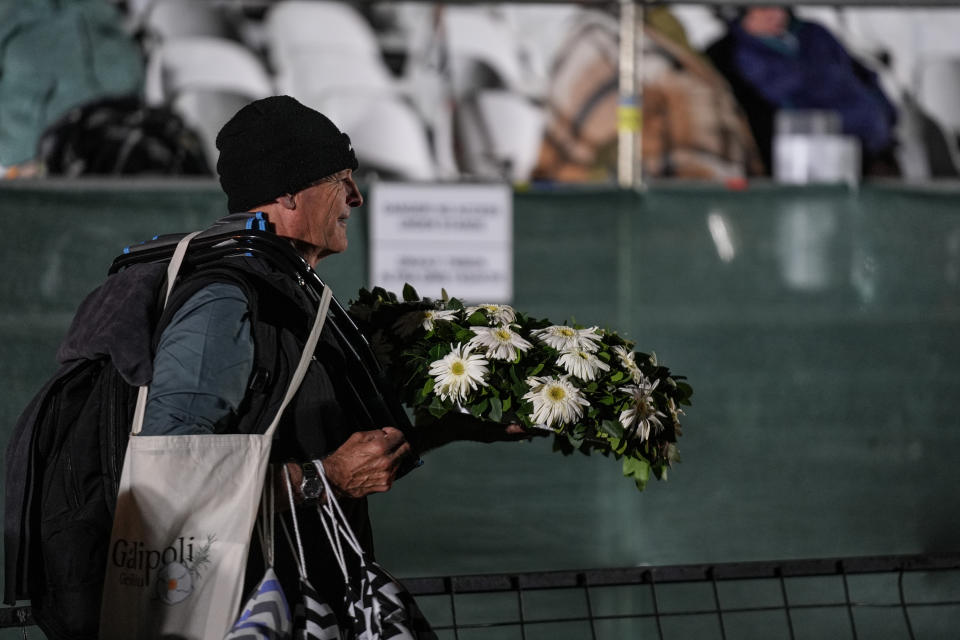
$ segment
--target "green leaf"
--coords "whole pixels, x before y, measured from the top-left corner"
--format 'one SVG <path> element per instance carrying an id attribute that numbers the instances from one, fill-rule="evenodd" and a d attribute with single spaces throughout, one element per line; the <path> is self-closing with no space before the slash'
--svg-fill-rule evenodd
<path id="1" fill-rule="evenodd" d="M 501 421 L 503 409 L 503 405 L 501 401 L 498 397 L 490 397 L 490 409 L 488 416 L 491 421 L 499 423 Z"/>
<path id="2" fill-rule="evenodd" d="M 648 461 L 642 458 L 629 457 L 625 457 L 623 461 L 623 475 L 626 477 L 632 477 L 640 491 L 644 490 L 649 480 L 650 474 L 650 465 Z"/>
<path id="3" fill-rule="evenodd" d="M 437 396 L 435 396 L 428 409 L 429 413 L 435 417 L 439 418 L 446 414 L 449 410 L 444 404 L 442 400 Z"/>
<path id="4" fill-rule="evenodd" d="M 471 413 L 475 417 L 480 418 L 487 409 L 489 402 L 486 398 L 482 402 L 472 405 L 468 407 Z"/>
<path id="5" fill-rule="evenodd" d="M 613 437 L 618 439 L 623 437 L 623 428 L 620 422 L 611 420 L 603 420 L 600 426 L 603 431 Z"/>
<path id="6" fill-rule="evenodd" d="M 555 435 L 552 448 L 554 452 L 559 452 L 565 455 L 572 455 L 576 449 L 570 443 L 566 437 L 559 434 Z"/>
<path id="7" fill-rule="evenodd" d="M 413 286 L 408 283 L 405 283 L 402 292 L 403 300 L 406 302 L 415 302 L 420 300 L 420 297 Z"/>
<path id="8" fill-rule="evenodd" d="M 612 382 L 618 382 L 624 378 L 625 374 L 621 371 L 618 371 L 611 375 L 610 380 Z"/>
<path id="9" fill-rule="evenodd" d="M 434 387 L 435 382 L 433 378 L 427 378 L 421 389 L 417 393 L 417 402 L 420 403 L 424 402 L 429 396 L 432 392 Z"/>
<path id="10" fill-rule="evenodd" d="M 512 398 L 511 396 L 507 396 L 502 402 L 502 411 L 508 411 L 512 406 Z"/>

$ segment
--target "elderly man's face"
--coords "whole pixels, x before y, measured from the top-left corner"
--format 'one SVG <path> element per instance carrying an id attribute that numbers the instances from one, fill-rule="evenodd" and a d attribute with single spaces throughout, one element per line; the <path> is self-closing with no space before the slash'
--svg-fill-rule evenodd
<path id="1" fill-rule="evenodd" d="M 300 214 L 295 239 L 314 247 L 317 253 L 316 259 L 345 251 L 348 245 L 347 234 L 347 222 L 351 212 L 351 208 L 360 206 L 363 202 L 362 195 L 352 177 L 352 170 L 346 169 L 320 181 L 294 195 Z"/>
<path id="2" fill-rule="evenodd" d="M 748 9 L 741 21 L 742 27 L 749 33 L 756 36 L 765 37 L 777 36 L 781 35 L 786 31 L 788 23 L 788 13 L 783 7 L 758 7 Z"/>

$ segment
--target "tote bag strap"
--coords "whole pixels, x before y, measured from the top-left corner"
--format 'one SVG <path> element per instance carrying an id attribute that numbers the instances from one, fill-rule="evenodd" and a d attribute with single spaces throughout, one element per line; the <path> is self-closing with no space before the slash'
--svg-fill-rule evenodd
<path id="1" fill-rule="evenodd" d="M 202 231 L 195 231 L 184 236 L 177 244 L 167 270 L 167 287 L 162 306 L 161 311 L 168 301 L 183 261 L 190 241 Z M 138 435 L 142 429 L 149 385 L 145 384 L 139 387 L 131 431 L 131 435 Z"/>
<path id="2" fill-rule="evenodd" d="M 284 519 L 280 519 L 281 525 L 294 556 L 297 562 L 297 568 L 301 580 L 307 580 L 307 574 L 305 556 L 296 513 L 296 507 L 293 496 L 293 488 L 289 470 L 286 464 L 283 464 L 283 473 L 289 505 L 289 511 L 293 525 L 295 540 L 291 538 L 289 530 Z"/>
<path id="3" fill-rule="evenodd" d="M 304 346 L 299 363 L 294 371 L 279 409 L 265 432 L 265 436 L 272 437 L 285 409 L 299 388 L 311 361 L 325 321 L 332 297 L 332 289 L 325 285 L 311 331 Z M 166 305 L 183 262 L 189 243 L 201 230 L 185 235 L 177 244 L 167 270 L 167 289 L 162 307 Z M 138 435 L 141 431 L 144 420 L 149 384 L 139 387 L 131 430 L 131 435 Z"/>
<path id="4" fill-rule="evenodd" d="M 261 495 L 260 511 L 256 526 L 264 558 L 268 567 L 274 566 L 275 558 L 275 515 L 276 511 L 275 500 L 274 477 L 272 470 L 268 472 L 264 482 L 264 488 Z"/>
<path id="5" fill-rule="evenodd" d="M 324 286 L 318 310 L 310 333 L 305 344 L 299 363 L 292 376 L 286 393 L 274 418 L 264 434 L 271 437 L 280 421 L 284 411 L 298 390 L 312 359 L 325 321 L 332 297 L 332 289 L 328 286 Z"/>
<path id="6" fill-rule="evenodd" d="M 319 476 L 324 486 L 324 502 L 316 506 L 331 548 L 344 576 L 345 582 L 350 583 L 345 555 L 348 548 L 353 550 L 359 561 L 361 567 L 366 567 L 366 558 L 362 547 L 351 527 L 337 500 L 327 477 L 321 461 L 316 459 L 315 463 L 319 472 Z"/>

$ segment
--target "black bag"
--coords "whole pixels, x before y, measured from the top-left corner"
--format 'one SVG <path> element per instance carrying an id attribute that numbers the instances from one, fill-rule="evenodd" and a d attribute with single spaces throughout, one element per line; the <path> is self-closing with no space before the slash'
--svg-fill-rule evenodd
<path id="1" fill-rule="evenodd" d="M 14 604 L 21 599 L 31 599 L 33 618 L 51 640 L 97 638 L 102 590 L 113 518 L 125 451 L 139 386 L 149 382 L 156 339 L 177 308 L 207 283 L 228 280 L 242 287 L 252 308 L 258 380 L 268 378 L 277 354 L 269 340 L 257 340 L 261 335 L 257 312 L 259 291 L 254 280 L 226 267 L 210 267 L 176 288 L 163 316 L 160 312 L 166 281 L 166 259 L 132 264 L 111 276 L 82 302 L 57 355 L 61 367 L 35 396 L 18 419 L 6 451 L 6 486 L 4 546 L 5 562 L 4 602 Z M 266 389 L 256 389 L 248 397 L 266 398 Z"/>
<path id="2" fill-rule="evenodd" d="M 136 388 L 123 375 L 141 383 L 129 352 L 111 354 L 107 349 L 97 357 L 65 358 L 77 344 L 65 342 L 60 351 L 61 368 L 33 399 L 18 421 L 6 451 L 5 563 L 5 602 L 12 604 L 18 599 L 30 598 L 35 621 L 50 638 L 96 639 L 102 588 L 114 508 L 128 433 L 136 400 Z M 131 297 L 116 296 L 109 308 L 116 311 L 118 303 L 133 306 Z M 144 275 L 154 277 L 158 289 L 163 280 L 163 268 L 157 268 Z M 134 299 L 154 295 L 147 287 L 136 291 Z M 92 294 L 88 301 L 95 304 L 109 299 Z M 149 351 L 150 324 L 142 327 Z"/>
<path id="3" fill-rule="evenodd" d="M 38 144 L 38 159 L 45 167 L 48 174 L 72 177 L 84 175 L 211 175 L 211 170 L 198 134 L 187 126 L 179 115 L 165 107 L 149 107 L 133 96 L 102 99 L 74 108 L 50 126 L 43 134 Z"/>

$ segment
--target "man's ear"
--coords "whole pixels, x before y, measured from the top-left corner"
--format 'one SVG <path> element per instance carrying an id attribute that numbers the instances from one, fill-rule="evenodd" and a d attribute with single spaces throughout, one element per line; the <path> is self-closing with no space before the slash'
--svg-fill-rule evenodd
<path id="1" fill-rule="evenodd" d="M 278 196 L 275 200 L 275 202 L 285 209 L 294 210 L 297 208 L 296 201 L 293 194 L 283 194 L 285 195 Z"/>

